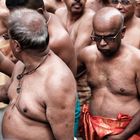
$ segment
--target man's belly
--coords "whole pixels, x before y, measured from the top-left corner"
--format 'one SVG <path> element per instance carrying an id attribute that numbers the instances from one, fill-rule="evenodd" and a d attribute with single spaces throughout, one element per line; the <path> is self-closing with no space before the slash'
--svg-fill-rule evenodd
<path id="1" fill-rule="evenodd" d="M 126 114 L 132 116 L 140 109 L 140 103 L 138 99 L 136 97 L 132 96 L 121 96 L 115 95 L 111 93 L 110 94 L 106 93 L 99 93 L 99 91 L 96 95 L 96 93 L 92 93 L 94 94 L 91 99 L 90 106 L 90 110 L 91 114 L 98 116 L 100 116 L 112 118 L 116 118 L 119 113 Z"/>
<path id="2" fill-rule="evenodd" d="M 8 107 L 4 115 L 2 125 L 2 131 L 4 139 L 17 140 L 54 140 L 54 137 L 49 126 L 49 124 L 35 121 L 36 120 L 33 120 L 24 116 L 18 111 L 16 107 Z"/>

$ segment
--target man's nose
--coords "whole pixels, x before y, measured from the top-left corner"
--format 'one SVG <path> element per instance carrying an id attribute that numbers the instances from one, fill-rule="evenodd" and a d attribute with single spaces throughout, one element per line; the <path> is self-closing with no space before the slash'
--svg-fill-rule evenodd
<path id="1" fill-rule="evenodd" d="M 107 44 L 103 38 L 102 38 L 100 42 L 100 45 L 103 47 L 107 45 L 105 44 Z"/>
<path id="2" fill-rule="evenodd" d="M 117 9 L 122 9 L 123 8 L 123 4 L 122 6 L 121 2 L 118 2 L 118 4 L 116 6 Z"/>

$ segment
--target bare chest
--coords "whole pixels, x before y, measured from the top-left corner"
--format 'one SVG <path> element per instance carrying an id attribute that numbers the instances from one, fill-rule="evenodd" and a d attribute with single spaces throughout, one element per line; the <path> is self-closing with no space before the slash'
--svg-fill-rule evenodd
<path id="1" fill-rule="evenodd" d="M 71 39 L 72 39 L 73 43 L 75 44 L 75 43 L 77 39 L 79 29 L 81 20 L 78 20 L 74 22 L 71 22 L 67 19 L 66 18 L 65 25 L 67 30 L 69 34 Z"/>
<path id="2" fill-rule="evenodd" d="M 43 83 L 42 85 L 38 84 L 42 82 L 40 81 L 34 80 L 34 81 L 30 79 L 25 79 L 22 84 L 20 93 L 17 93 L 18 82 L 14 81 L 11 86 L 9 90 L 10 104 L 11 110 L 15 108 L 25 117 L 30 118 L 30 119 L 42 122 L 46 122 L 46 106 L 44 102 L 44 97 L 43 95 L 47 93 L 43 87 Z"/>
<path id="3" fill-rule="evenodd" d="M 135 74 L 131 68 L 130 69 L 130 64 L 118 63 L 114 64 L 113 66 L 113 64 L 105 65 L 100 64 L 95 64 L 89 71 L 88 81 L 92 89 L 94 90 L 102 88 L 107 88 L 110 92 L 120 94 L 136 94 L 135 78 Z M 129 67 L 129 71 L 128 69 Z"/>

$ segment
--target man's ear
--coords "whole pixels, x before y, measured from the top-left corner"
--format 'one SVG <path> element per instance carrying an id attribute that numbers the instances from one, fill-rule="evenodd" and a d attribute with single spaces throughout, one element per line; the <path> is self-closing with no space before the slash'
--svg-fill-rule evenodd
<path id="1" fill-rule="evenodd" d="M 15 52 L 19 52 L 18 53 L 22 51 L 21 46 L 17 40 L 13 40 L 14 44 Z"/>
<path id="2" fill-rule="evenodd" d="M 121 38 L 123 38 L 125 34 L 126 28 L 126 26 L 123 26 L 121 30 Z"/>
<path id="3" fill-rule="evenodd" d="M 37 11 L 41 14 L 43 15 L 44 11 L 44 9 L 42 8 L 38 8 Z"/>

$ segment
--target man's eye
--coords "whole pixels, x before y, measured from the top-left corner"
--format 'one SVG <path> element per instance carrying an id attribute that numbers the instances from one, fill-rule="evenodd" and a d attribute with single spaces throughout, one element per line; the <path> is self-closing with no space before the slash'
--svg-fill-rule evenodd
<path id="1" fill-rule="evenodd" d="M 131 2 L 128 0 L 122 0 L 122 3 L 125 4 L 129 4 Z"/>

